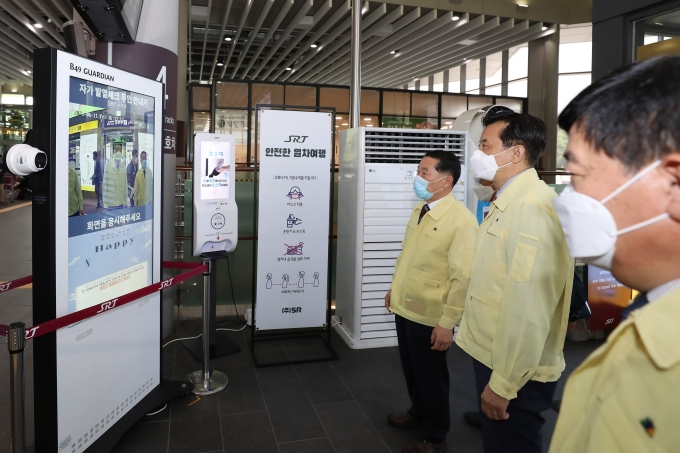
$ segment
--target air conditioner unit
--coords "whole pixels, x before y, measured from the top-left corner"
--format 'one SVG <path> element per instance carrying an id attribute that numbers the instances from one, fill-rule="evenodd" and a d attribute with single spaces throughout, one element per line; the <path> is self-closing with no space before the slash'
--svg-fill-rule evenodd
<path id="1" fill-rule="evenodd" d="M 427 151 L 436 150 L 450 151 L 458 156 L 462 166 L 461 177 L 453 191 L 456 198 L 465 205 L 467 201 L 467 161 L 466 132 L 447 130 L 424 130 L 363 127 L 340 131 L 340 162 L 338 202 L 338 226 L 335 328 L 349 346 L 356 349 L 397 345 L 394 316 L 384 308 L 384 296 L 390 287 L 396 260 L 401 250 L 401 242 L 413 207 L 420 201 L 414 194 L 413 183 L 418 164 Z"/>

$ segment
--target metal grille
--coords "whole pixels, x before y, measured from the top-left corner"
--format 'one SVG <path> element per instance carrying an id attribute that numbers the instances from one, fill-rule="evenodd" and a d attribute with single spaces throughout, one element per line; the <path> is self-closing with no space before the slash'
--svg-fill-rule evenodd
<path id="1" fill-rule="evenodd" d="M 380 128 L 382 129 L 367 129 L 365 133 L 365 163 L 418 163 L 426 152 L 436 150 L 453 151 L 459 158 L 460 162 L 464 166 L 465 146 L 465 133 L 429 130 L 420 130 L 407 131 L 400 129 Z"/>

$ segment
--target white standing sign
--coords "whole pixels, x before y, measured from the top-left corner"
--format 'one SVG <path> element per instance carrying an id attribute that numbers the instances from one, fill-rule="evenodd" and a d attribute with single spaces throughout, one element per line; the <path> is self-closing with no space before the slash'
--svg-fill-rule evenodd
<path id="1" fill-rule="evenodd" d="M 326 324 L 328 269 L 329 216 L 332 139 L 332 114 L 328 113 L 273 110 L 262 110 L 260 118 L 260 158 L 257 273 L 256 327 L 261 330 L 315 327 L 321 327 Z"/>

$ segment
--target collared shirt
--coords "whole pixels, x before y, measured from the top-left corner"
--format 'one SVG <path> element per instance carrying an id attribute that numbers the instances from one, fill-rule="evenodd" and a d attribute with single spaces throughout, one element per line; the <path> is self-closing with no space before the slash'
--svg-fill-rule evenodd
<path id="1" fill-rule="evenodd" d="M 428 205 L 429 209 L 432 209 L 446 197 L 443 197 L 435 201 L 424 203 Z"/>
<path id="2" fill-rule="evenodd" d="M 83 210 L 83 199 L 80 180 L 75 170 L 69 167 L 68 172 L 69 176 L 68 183 L 68 206 L 69 212 L 67 214 L 72 215 L 81 210 Z"/>
<path id="3" fill-rule="evenodd" d="M 653 302 L 674 291 L 680 288 L 680 279 L 676 279 L 661 285 L 651 290 L 647 294 L 647 298 L 648 302 Z"/>
<path id="4" fill-rule="evenodd" d="M 111 159 L 105 164 L 103 187 L 103 197 L 104 207 L 127 205 L 128 203 L 127 192 L 127 179 L 126 168 L 122 161 L 117 167 L 116 164 L 115 159 Z"/>
<path id="5" fill-rule="evenodd" d="M 493 370 L 489 385 L 494 392 L 507 399 L 516 398 L 518 391 L 529 381 L 552 382 L 558 379 L 565 367 L 563 352 L 572 290 L 574 261 L 569 255 L 564 235 L 552 203 L 557 194 L 539 179 L 535 169 L 529 169 L 519 175 L 491 205 L 491 211 L 480 226 L 464 312 L 456 343 L 471 356 Z"/>
<path id="6" fill-rule="evenodd" d="M 460 321 L 468 285 L 474 252 L 476 232 L 478 228 L 477 221 L 465 206 L 451 194 L 437 201 L 425 215 L 419 225 L 418 220 L 424 202 L 420 203 L 413 209 L 402 244 L 403 249 L 396 262 L 392 285 L 391 310 L 395 313 L 414 322 L 433 327 L 437 325 L 451 329 Z"/>
<path id="7" fill-rule="evenodd" d="M 517 174 L 512 177 L 501 186 L 496 193 L 496 197 L 498 198 L 509 185 L 516 179 L 526 171 L 530 169 L 527 169 Z"/>
<path id="8" fill-rule="evenodd" d="M 550 453 L 595 452 L 674 452 L 680 445 L 680 420 L 678 413 L 680 394 L 677 390 L 680 376 L 680 288 L 634 312 L 610 334 L 605 344 L 588 357 L 571 375 L 567 382 L 558 420 L 551 444 Z"/>

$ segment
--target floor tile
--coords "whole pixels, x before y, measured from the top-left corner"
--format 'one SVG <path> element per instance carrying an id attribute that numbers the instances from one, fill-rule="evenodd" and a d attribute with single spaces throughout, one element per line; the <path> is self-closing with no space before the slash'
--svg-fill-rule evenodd
<path id="1" fill-rule="evenodd" d="M 324 438 L 320 439 L 317 439 L 279 444 L 279 449 L 280 453 L 335 453 L 333 446 L 328 438 Z"/>
<path id="2" fill-rule="evenodd" d="M 224 439 L 225 453 L 277 453 L 278 449 L 272 427 L 267 412 L 256 412 L 252 413 L 228 415 L 222 416 L 222 430 Z"/>
<path id="3" fill-rule="evenodd" d="M 378 375 L 358 375 L 354 376 L 344 376 L 343 380 L 352 394 L 377 430 L 386 429 L 391 427 L 387 422 L 387 416 L 390 412 L 399 411 L 403 411 L 407 409 L 403 402 L 387 385 Z"/>
<path id="4" fill-rule="evenodd" d="M 391 452 L 396 453 L 400 453 L 404 447 L 412 442 L 417 438 L 418 430 L 403 430 L 394 428 L 390 429 L 380 430 L 379 432 L 384 441 L 388 446 Z M 449 452 L 458 451 L 454 449 L 449 449 Z"/>
<path id="5" fill-rule="evenodd" d="M 278 442 L 285 442 L 318 438 L 327 436 L 300 381 L 296 382 L 265 384 L 261 386 L 267 409 L 269 413 L 276 437 Z"/>
<path id="6" fill-rule="evenodd" d="M 260 385 L 275 383 L 285 382 L 300 381 L 293 365 L 279 365 L 281 366 L 261 367 L 257 367 L 256 372 Z"/>
<path id="7" fill-rule="evenodd" d="M 168 441 L 170 426 L 170 421 L 161 421 L 163 422 L 143 423 L 137 423 L 129 430 L 125 434 L 114 448 L 111 453 L 166 453 L 168 449 Z"/>
<path id="8" fill-rule="evenodd" d="M 361 409 L 357 402 L 344 402 L 315 406 L 316 411 L 326 430 L 336 452 L 341 453 L 385 453 L 390 451 L 387 445 Z"/>
<path id="9" fill-rule="evenodd" d="M 216 360 L 216 369 L 224 373 L 228 376 L 229 381 L 225 390 L 218 394 L 219 408 L 221 414 L 232 414 L 265 411 L 266 409 L 253 363 L 240 363 L 236 364 L 227 362 L 218 365 Z"/>
<path id="10" fill-rule="evenodd" d="M 330 362 L 314 362 L 316 363 L 298 364 L 295 365 L 295 369 L 313 405 L 337 402 L 350 401 L 354 399 L 342 380 L 338 375 Z"/>

